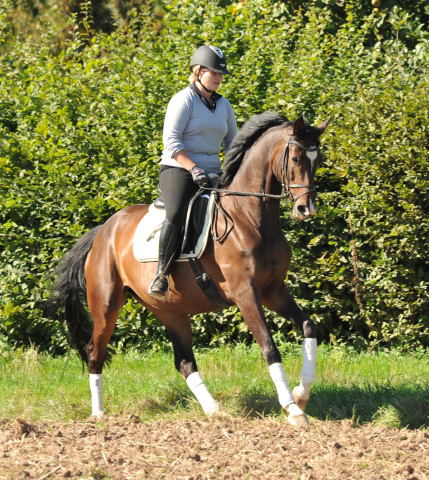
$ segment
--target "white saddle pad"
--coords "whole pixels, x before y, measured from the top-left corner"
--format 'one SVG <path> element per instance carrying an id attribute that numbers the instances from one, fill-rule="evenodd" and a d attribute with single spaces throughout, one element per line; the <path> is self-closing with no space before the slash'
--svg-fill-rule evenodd
<path id="1" fill-rule="evenodd" d="M 156 208 L 152 203 L 147 213 L 139 223 L 136 229 L 133 240 L 133 252 L 137 261 L 142 262 L 149 262 L 158 261 L 159 236 L 161 228 L 165 218 L 165 209 Z M 176 261 L 185 261 L 190 258 L 200 258 L 205 250 L 209 237 L 212 214 L 215 203 L 215 196 L 212 192 L 210 196 L 204 219 L 204 224 L 200 235 L 197 241 L 194 251 L 185 254 L 181 254 Z"/>

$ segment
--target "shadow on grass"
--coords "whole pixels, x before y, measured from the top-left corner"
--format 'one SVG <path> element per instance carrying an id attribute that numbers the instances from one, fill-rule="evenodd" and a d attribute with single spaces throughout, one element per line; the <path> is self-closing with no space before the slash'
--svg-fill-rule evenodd
<path id="1" fill-rule="evenodd" d="M 163 390 L 161 394 L 150 396 L 144 396 L 136 401 L 134 411 L 138 411 L 138 413 L 144 416 L 162 414 L 169 414 L 175 411 L 182 410 L 188 410 L 193 399 L 190 394 L 190 392 L 183 386 L 171 385 L 164 390 Z"/>
<path id="2" fill-rule="evenodd" d="M 279 414 L 281 411 L 277 398 L 273 396 L 262 394 L 250 393 L 250 392 L 243 395 L 239 403 L 241 411 L 241 415 L 248 417 L 260 417 Z"/>
<path id="3" fill-rule="evenodd" d="M 312 392 L 312 396 L 307 408 L 307 413 L 312 417 L 322 420 L 341 420 L 348 419 L 357 425 L 371 422 L 386 426 L 401 428 L 407 427 L 413 429 L 429 427 L 429 388 L 421 387 L 414 388 L 381 386 L 372 388 L 327 386 L 319 387 L 315 386 Z M 281 411 L 276 397 L 262 394 L 254 394 L 249 392 L 242 398 L 241 405 L 243 414 L 253 417 L 277 414 Z"/>

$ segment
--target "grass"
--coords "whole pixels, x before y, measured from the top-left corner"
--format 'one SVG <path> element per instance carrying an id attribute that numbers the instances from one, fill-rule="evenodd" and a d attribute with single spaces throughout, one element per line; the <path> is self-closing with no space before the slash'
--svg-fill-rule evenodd
<path id="1" fill-rule="evenodd" d="M 398 428 L 406 427 L 413 428 L 429 427 L 429 363 L 426 355 L 415 356 L 396 353 L 357 353 L 344 348 L 321 346 L 319 350 L 318 375 L 307 411 L 310 417 L 325 420 L 351 419 L 355 424 L 371 423 Z M 41 420 L 45 421 L 85 419 L 90 415 L 90 403 L 88 377 L 76 355 L 55 358 L 30 350 L 14 352 L 0 352 L 0 418 L 21 417 L 32 421 Z M 138 415 L 144 420 L 170 420 L 202 416 L 202 411 L 191 395 L 184 381 L 174 370 L 172 354 L 165 352 L 133 353 L 115 355 L 110 367 L 104 370 L 104 393 L 106 410 L 111 414 Z M 283 416 L 267 368 L 257 348 L 240 346 L 196 352 L 199 368 L 214 396 L 219 400 L 224 411 L 236 416 Z M 301 352 L 298 346 L 283 345 L 283 361 L 292 387 L 298 382 L 301 363 Z"/>

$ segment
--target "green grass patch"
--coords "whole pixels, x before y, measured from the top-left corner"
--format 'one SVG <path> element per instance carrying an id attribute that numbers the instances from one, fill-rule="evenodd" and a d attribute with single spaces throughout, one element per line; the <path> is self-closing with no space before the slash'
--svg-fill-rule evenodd
<path id="1" fill-rule="evenodd" d="M 351 419 L 357 424 L 373 422 L 384 426 L 417 428 L 429 427 L 429 364 L 424 353 L 415 356 L 397 353 L 357 353 L 344 348 L 321 346 L 319 350 L 318 375 L 307 411 L 310 417 L 325 420 Z M 54 358 L 33 350 L 0 352 L 0 418 L 22 417 L 26 419 L 47 421 L 84 419 L 90 415 L 90 400 L 87 371 L 83 372 L 80 362 L 75 354 Z M 111 365 L 104 372 L 104 396 L 107 413 L 118 415 L 138 415 L 144 420 L 177 419 L 201 416 L 202 412 L 180 375 L 174 370 L 172 353 L 166 352 L 130 353 L 115 355 Z M 283 416 L 265 363 L 257 347 L 247 347 L 240 345 L 233 348 L 224 347 L 196 352 L 199 368 L 209 388 L 221 404 L 224 411 L 237 416 Z M 298 383 L 301 364 L 301 350 L 299 345 L 282 344 L 281 351 L 291 387 Z"/>

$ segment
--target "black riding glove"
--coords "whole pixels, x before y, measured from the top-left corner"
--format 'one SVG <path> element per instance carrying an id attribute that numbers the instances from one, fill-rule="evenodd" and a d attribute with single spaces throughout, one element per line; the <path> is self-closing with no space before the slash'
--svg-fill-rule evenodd
<path id="1" fill-rule="evenodd" d="M 198 185 L 201 187 L 207 186 L 210 184 L 210 180 L 207 174 L 204 170 L 199 167 L 195 165 L 191 170 L 190 172 L 192 176 L 193 181 Z"/>

